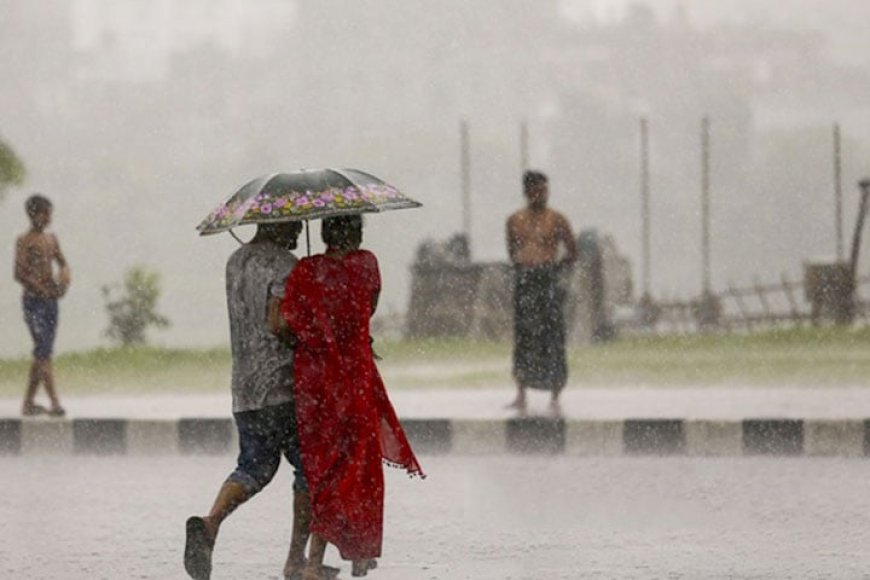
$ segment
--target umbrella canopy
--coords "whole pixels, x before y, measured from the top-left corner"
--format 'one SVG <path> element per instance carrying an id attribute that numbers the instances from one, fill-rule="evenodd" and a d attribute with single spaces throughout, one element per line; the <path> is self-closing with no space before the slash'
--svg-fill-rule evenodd
<path id="1" fill-rule="evenodd" d="M 394 187 L 367 173 L 353 169 L 319 169 L 273 174 L 255 179 L 245 185 L 216 208 L 197 227 L 201 235 L 208 235 L 230 230 L 237 226 L 249 224 L 275 223 L 316 219 L 346 214 L 356 214 L 418 207 L 423 205 L 405 196 Z"/>

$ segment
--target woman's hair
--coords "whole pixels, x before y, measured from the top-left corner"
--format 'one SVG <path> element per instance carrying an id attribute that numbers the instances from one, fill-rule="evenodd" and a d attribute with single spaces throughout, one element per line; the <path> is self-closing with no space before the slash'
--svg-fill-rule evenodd
<path id="1" fill-rule="evenodd" d="M 34 194 L 27 199 L 25 203 L 25 209 L 28 217 L 33 218 L 38 214 L 50 210 L 52 207 L 52 202 L 46 197 L 40 194 Z"/>
<path id="2" fill-rule="evenodd" d="M 321 235 L 323 241 L 328 247 L 344 249 L 355 248 L 361 244 L 362 238 L 362 226 L 363 224 L 361 215 L 343 215 L 324 219 L 322 224 Z"/>

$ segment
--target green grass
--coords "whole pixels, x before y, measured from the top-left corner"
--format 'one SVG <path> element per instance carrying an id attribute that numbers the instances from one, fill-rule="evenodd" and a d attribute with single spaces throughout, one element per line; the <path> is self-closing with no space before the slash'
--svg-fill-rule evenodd
<path id="1" fill-rule="evenodd" d="M 580 382 L 603 384 L 702 385 L 781 385 L 785 386 L 870 385 L 870 329 L 806 328 L 727 336 L 669 337 L 635 338 L 570 352 L 571 371 Z"/>
<path id="2" fill-rule="evenodd" d="M 58 388 L 64 393 L 76 393 L 154 391 L 187 393 L 194 392 L 214 391 L 229 388 L 230 356 L 229 349 L 188 350 L 142 347 L 138 348 L 99 349 L 90 351 L 65 354 L 56 357 L 53 364 Z M 19 396 L 27 379 L 30 361 L 26 359 L 0 360 L 0 396 Z"/>
<path id="3" fill-rule="evenodd" d="M 807 328 L 739 335 L 715 336 L 627 338 L 606 344 L 569 348 L 570 383 L 579 386 L 693 386 L 716 385 L 751 386 L 813 386 L 846 385 L 870 386 L 870 329 Z M 104 349 L 60 355 L 54 362 L 57 381 L 62 393 L 147 392 L 226 392 L 230 381 L 230 357 L 228 349 L 182 350 L 145 347 L 132 349 Z M 511 345 L 504 343 L 480 343 L 464 340 L 419 340 L 395 342 L 375 342 L 375 349 L 383 358 L 379 365 L 390 389 L 416 388 L 501 386 L 511 388 L 510 365 Z M 30 364 L 27 359 L 0 360 L 0 396 L 20 397 Z"/>

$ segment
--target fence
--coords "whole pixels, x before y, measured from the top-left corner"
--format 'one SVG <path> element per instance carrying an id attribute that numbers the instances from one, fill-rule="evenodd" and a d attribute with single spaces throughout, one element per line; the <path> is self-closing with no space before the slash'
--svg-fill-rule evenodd
<path id="1" fill-rule="evenodd" d="M 803 281 L 790 280 L 784 273 L 779 282 L 763 284 L 759 282 L 747 287 L 736 287 L 731 285 L 724 291 L 707 297 L 689 300 L 667 299 L 640 306 L 629 315 L 618 317 L 616 323 L 618 330 L 627 333 L 664 334 L 668 333 L 687 334 L 715 330 L 725 332 L 754 330 L 818 324 L 825 321 L 825 317 L 814 316 L 812 305 L 807 298 Z M 862 298 L 862 294 L 870 297 L 870 276 L 856 279 L 854 310 L 856 324 L 870 324 L 870 300 Z M 715 310 L 717 325 L 704 324 L 705 312 L 711 308 Z"/>

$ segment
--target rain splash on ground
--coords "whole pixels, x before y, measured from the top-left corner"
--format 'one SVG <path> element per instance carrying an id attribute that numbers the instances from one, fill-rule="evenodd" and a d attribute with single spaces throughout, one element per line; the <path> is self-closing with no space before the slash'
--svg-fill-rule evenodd
<path id="1" fill-rule="evenodd" d="M 389 469 L 384 554 L 379 568 L 368 575 L 374 580 L 519 580 L 608 578 L 870 578 L 870 492 L 870 463 L 862 460 L 758 458 L 720 459 L 660 458 L 585 459 L 564 457 L 510 456 L 480 458 L 424 456 L 429 478 L 421 482 Z M 181 561 L 184 521 L 188 515 L 205 511 L 233 462 L 233 457 L 144 457 L 31 456 L 0 458 L 0 480 L 4 494 L 0 507 L 0 577 L 20 580 L 185 579 Z M 216 549 L 214 579 L 279 579 L 290 531 L 290 470 L 283 466 L 272 485 L 227 520 Z M 340 564 L 333 549 L 327 555 L 327 563 Z M 348 565 L 342 564 L 344 577 L 350 578 Z"/>

